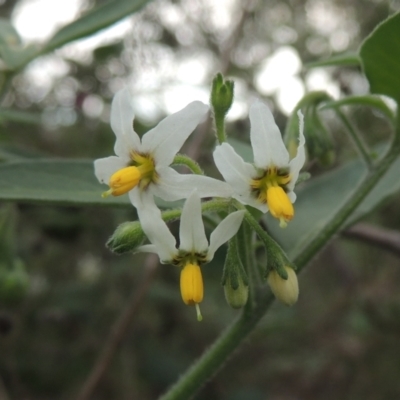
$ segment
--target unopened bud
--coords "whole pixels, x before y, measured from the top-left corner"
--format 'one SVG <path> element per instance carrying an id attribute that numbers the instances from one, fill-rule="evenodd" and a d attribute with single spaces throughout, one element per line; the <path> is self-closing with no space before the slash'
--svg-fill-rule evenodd
<path id="1" fill-rule="evenodd" d="M 244 283 L 243 279 L 238 279 L 238 283 L 236 288 L 233 288 L 232 284 L 230 279 L 228 278 L 224 286 L 224 291 L 225 297 L 227 302 L 231 307 L 236 309 L 241 308 L 246 305 L 248 298 L 248 285 Z"/>
<path id="2" fill-rule="evenodd" d="M 235 238 L 229 242 L 227 255 L 224 266 L 222 280 L 222 284 L 224 288 L 225 297 L 228 304 L 235 309 L 243 307 L 247 303 L 248 297 L 248 278 L 240 259 L 235 241 Z"/>
<path id="3" fill-rule="evenodd" d="M 294 305 L 297 301 L 299 293 L 299 288 L 298 283 L 297 276 L 295 272 L 292 268 L 285 266 L 284 268 L 287 273 L 287 279 L 283 279 L 278 273 L 278 272 L 273 269 L 269 272 L 267 280 L 270 287 L 273 293 L 277 299 L 286 305 L 290 306 Z"/>
<path id="4" fill-rule="evenodd" d="M 25 269 L 24 263 L 19 259 L 15 259 L 10 270 L 9 266 L 0 263 L 0 303 L 8 305 L 12 305 L 18 303 L 24 299 L 29 287 L 30 282 L 29 277 Z"/>
<path id="5" fill-rule="evenodd" d="M 214 110 L 215 115 L 221 116 L 223 117 L 227 113 L 231 106 L 233 102 L 234 94 L 234 82 L 229 80 L 224 80 L 224 79 L 221 73 L 218 73 L 213 80 L 212 84 L 211 97 L 211 104 Z"/>
<path id="6" fill-rule="evenodd" d="M 135 249 L 141 245 L 146 237 L 139 221 L 135 221 L 131 222 L 127 222 L 120 224 L 117 228 L 114 233 L 107 242 L 106 245 L 110 250 L 117 254 L 123 254 L 123 253 L 135 251 Z"/>

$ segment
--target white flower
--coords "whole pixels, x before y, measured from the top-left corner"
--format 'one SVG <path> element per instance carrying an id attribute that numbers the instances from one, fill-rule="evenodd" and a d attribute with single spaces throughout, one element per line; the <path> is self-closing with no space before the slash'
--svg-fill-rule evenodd
<path id="1" fill-rule="evenodd" d="M 212 260 L 217 249 L 236 234 L 242 222 L 245 211 L 237 211 L 230 214 L 223 220 L 219 224 L 211 234 L 209 244 L 206 237 L 201 210 L 201 204 L 199 196 L 195 189 L 187 199 L 182 210 L 179 235 L 180 241 L 179 249 L 176 248 L 176 240 L 161 217 L 160 211 L 154 204 L 149 203 L 138 209 L 139 217 L 144 231 L 152 244 L 140 246 L 137 251 L 158 253 L 161 262 L 181 266 L 180 286 L 182 298 L 185 304 L 195 305 L 200 319 L 198 304 L 203 300 L 203 284 L 200 266 Z"/>
<path id="2" fill-rule="evenodd" d="M 114 149 L 116 156 L 99 159 L 95 161 L 95 175 L 101 183 L 109 184 L 110 188 L 103 196 L 112 195 L 117 196 L 129 192 L 129 196 L 133 205 L 138 207 L 145 203 L 154 201 L 153 196 L 157 196 L 167 201 L 173 201 L 185 198 L 192 192 L 193 188 L 197 188 L 201 197 L 217 196 L 224 197 L 229 197 L 232 192 L 228 184 L 208 177 L 190 174 L 181 175 L 170 167 L 176 154 L 190 134 L 205 117 L 208 111 L 208 106 L 198 101 L 192 102 L 182 110 L 166 118 L 140 138 L 133 128 L 134 115 L 130 99 L 130 93 L 126 88 L 116 94 L 113 100 L 111 110 L 111 126 L 116 136 L 116 141 Z"/>
<path id="3" fill-rule="evenodd" d="M 254 158 L 254 164 L 246 163 L 235 151 L 232 146 L 225 142 L 217 147 L 214 153 L 214 159 L 217 166 L 226 181 L 233 187 L 234 193 L 233 197 L 243 203 L 254 207 L 265 213 L 270 210 L 272 215 L 280 220 L 282 227 L 286 226 L 287 222 L 291 220 L 294 214 L 293 204 L 297 198 L 293 190 L 301 169 L 305 161 L 305 140 L 303 132 L 303 116 L 299 111 L 300 124 L 299 143 L 296 156 L 289 161 L 289 154 L 283 142 L 280 132 L 268 107 L 259 100 L 250 107 L 250 116 L 251 128 L 250 135 Z"/>

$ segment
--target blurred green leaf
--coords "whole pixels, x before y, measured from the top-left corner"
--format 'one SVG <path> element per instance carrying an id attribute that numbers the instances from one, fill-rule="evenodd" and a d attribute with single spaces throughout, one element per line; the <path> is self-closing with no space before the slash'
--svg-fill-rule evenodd
<path id="1" fill-rule="evenodd" d="M 115 0 L 109 2 L 90 11 L 77 20 L 59 30 L 49 41 L 46 45 L 43 52 L 49 52 L 67 43 L 90 35 L 115 23 L 140 9 L 151 0 Z"/>
<path id="2" fill-rule="evenodd" d="M 37 124 L 41 123 L 41 115 L 38 113 L 17 110 L 7 109 L 0 109 L 0 122 L 7 121 L 11 121 L 20 123 L 31 124 Z"/>
<path id="3" fill-rule="evenodd" d="M 349 53 L 333 56 L 327 59 L 313 62 L 305 64 L 305 68 L 327 67 L 332 66 L 360 66 L 361 62 L 360 58 L 357 54 Z"/>
<path id="4" fill-rule="evenodd" d="M 306 243 L 330 220 L 333 215 L 347 200 L 356 189 L 358 182 L 367 174 L 367 169 L 363 162 L 357 160 L 335 170 L 310 180 L 297 190 L 297 199 L 295 205 L 295 216 L 286 229 L 281 229 L 278 222 L 268 214 L 264 217 L 273 236 L 281 243 L 283 247 L 292 257 L 300 252 Z M 352 224 L 375 209 L 386 199 L 400 190 L 400 181 L 398 177 L 400 166 L 400 158 L 399 158 L 369 195 L 363 201 L 349 220 L 347 224 Z"/>
<path id="5" fill-rule="evenodd" d="M 393 98 L 400 104 L 400 56 L 400 13 L 397 13 L 380 24 L 363 43 L 360 50 L 360 55 L 362 62 L 364 72 L 370 84 L 370 92 L 377 94 L 383 94 Z"/>
<path id="6" fill-rule="evenodd" d="M 33 44 L 28 46 L 22 46 L 20 37 L 19 37 L 18 33 L 13 26 L 8 20 L 4 18 L 0 18 L 0 54 L 8 68 L 15 69 L 25 64 L 29 60 L 39 53 L 39 47 Z"/>
<path id="7" fill-rule="evenodd" d="M 394 113 L 382 99 L 373 95 L 367 95 L 363 96 L 352 96 L 346 97 L 342 99 L 334 101 L 328 101 L 320 108 L 321 110 L 333 108 L 350 105 L 358 105 L 371 107 L 377 109 L 391 121 L 391 123 L 394 123 L 395 117 Z"/>
<path id="8" fill-rule="evenodd" d="M 107 186 L 99 184 L 94 175 L 93 161 L 87 160 L 67 160 L 48 159 L 44 160 L 30 160 L 18 162 L 7 163 L 0 165 L 0 200 L 9 200 L 33 202 L 49 202 L 61 204 L 118 205 L 129 205 L 129 200 L 127 195 L 116 197 L 102 198 L 101 193 L 107 189 Z"/>
<path id="9" fill-rule="evenodd" d="M 94 173 L 93 160 L 30 159 L 0 164 L 0 200 L 6 200 L 24 202 L 46 203 L 66 205 L 126 206 L 132 207 L 127 195 L 103 198 L 100 195 L 109 187 L 99 183 L 95 177 Z M 181 206 L 182 201 L 172 202 L 167 202 L 157 198 L 155 203 L 161 208 L 173 208 Z"/>

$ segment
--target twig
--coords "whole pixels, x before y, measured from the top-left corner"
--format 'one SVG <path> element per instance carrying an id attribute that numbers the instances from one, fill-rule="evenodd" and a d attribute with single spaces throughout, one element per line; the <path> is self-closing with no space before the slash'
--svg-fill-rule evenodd
<path id="1" fill-rule="evenodd" d="M 10 398 L 6 390 L 5 386 L 1 377 L 0 378 L 0 400 L 9 400 Z"/>
<path id="2" fill-rule="evenodd" d="M 400 232 L 394 230 L 386 229 L 378 227 L 365 223 L 358 223 L 345 231 L 341 234 L 344 236 L 351 239 L 355 239 L 369 243 L 389 251 L 395 254 L 400 256 Z"/>
<path id="3" fill-rule="evenodd" d="M 151 254 L 146 258 L 145 267 L 145 274 L 138 288 L 134 289 L 126 307 L 115 322 L 112 328 L 108 338 L 103 347 L 98 358 L 75 400 L 89 400 L 108 368 L 117 349 L 125 337 L 130 326 L 154 278 L 158 263 L 158 256 Z"/>

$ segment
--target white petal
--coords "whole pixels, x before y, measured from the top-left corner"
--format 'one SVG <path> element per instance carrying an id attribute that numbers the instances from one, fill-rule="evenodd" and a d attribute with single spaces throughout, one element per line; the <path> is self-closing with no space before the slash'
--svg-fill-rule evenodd
<path id="1" fill-rule="evenodd" d="M 209 261 L 213 258 L 216 251 L 219 247 L 233 237 L 238 231 L 243 219 L 245 211 L 241 210 L 242 211 L 237 211 L 230 214 L 220 223 L 212 233 L 210 237 L 210 244 L 209 249 L 207 255 L 207 260 Z"/>
<path id="2" fill-rule="evenodd" d="M 147 245 L 142 245 L 137 247 L 134 251 L 134 253 L 143 252 L 150 253 L 154 253 L 158 254 L 157 248 L 155 245 L 151 244 L 145 244 Z"/>
<path id="3" fill-rule="evenodd" d="M 254 155 L 254 161 L 256 166 L 264 169 L 272 165 L 279 167 L 284 167 L 288 165 L 289 161 L 289 154 L 283 142 L 281 134 L 278 127 L 275 122 L 272 113 L 266 105 L 260 101 L 257 101 L 251 106 L 249 115 L 250 117 L 251 128 L 250 135 L 252 147 Z"/>
<path id="4" fill-rule="evenodd" d="M 201 201 L 195 189 L 185 202 L 182 212 L 180 224 L 180 244 L 179 249 L 190 252 L 192 251 L 200 253 L 205 252 L 208 247 L 208 242 L 205 233 L 204 224 L 203 224 L 201 208 Z"/>
<path id="5" fill-rule="evenodd" d="M 186 198 L 190 195 L 195 187 L 200 198 L 209 197 L 231 197 L 232 193 L 232 188 L 226 183 L 206 176 L 190 174 L 180 174 L 171 168 L 169 167 L 156 168 L 159 175 L 159 181 L 156 185 L 152 185 L 150 188 L 154 195 L 168 201 L 175 201 L 181 199 Z"/>
<path id="6" fill-rule="evenodd" d="M 237 154 L 231 145 L 227 143 L 224 143 L 216 148 L 213 155 L 216 166 L 224 178 L 232 187 L 234 192 L 240 196 L 249 197 L 251 192 L 251 188 L 250 184 L 252 179 L 256 176 L 257 172 L 255 168 L 251 164 L 244 162 L 242 158 Z"/>
<path id="7" fill-rule="evenodd" d="M 133 109 L 131 105 L 131 96 L 128 89 L 126 88 L 118 92 L 117 92 L 112 101 L 110 121 L 111 126 L 116 136 L 116 142 L 114 148 L 115 154 L 121 157 L 129 158 L 130 151 L 136 149 L 137 151 L 140 147 L 140 139 L 133 129 L 133 122 L 134 116 Z"/>
<path id="8" fill-rule="evenodd" d="M 163 120 L 154 128 L 146 133 L 142 139 L 142 151 L 152 153 L 157 165 L 163 166 L 167 166 L 171 164 L 175 155 L 179 151 L 183 144 L 196 127 L 205 117 L 208 111 L 209 107 L 202 102 L 196 101 L 191 103 L 182 110 L 172 115 L 167 117 Z"/>
<path id="9" fill-rule="evenodd" d="M 305 148 L 304 125 L 304 119 L 303 115 L 299 109 L 298 113 L 299 119 L 299 143 L 296 156 L 290 161 L 290 168 L 291 180 L 289 184 L 287 185 L 289 190 L 293 190 L 299 175 L 299 173 L 304 164 L 306 159 Z"/>
<path id="10" fill-rule="evenodd" d="M 160 211 L 154 202 L 152 195 L 144 192 L 138 194 L 139 191 L 135 191 L 138 215 L 144 232 L 152 244 L 156 246 L 156 249 L 161 261 L 166 262 L 171 261 L 177 253 L 176 246 L 176 241 L 166 224 L 162 219 Z M 129 197 L 132 197 L 131 192 Z"/>
<path id="11" fill-rule="evenodd" d="M 109 157 L 103 158 L 95 160 L 94 163 L 95 174 L 99 182 L 103 183 L 108 184 L 111 176 L 117 171 L 127 166 L 123 159 L 115 156 L 111 156 Z"/>

